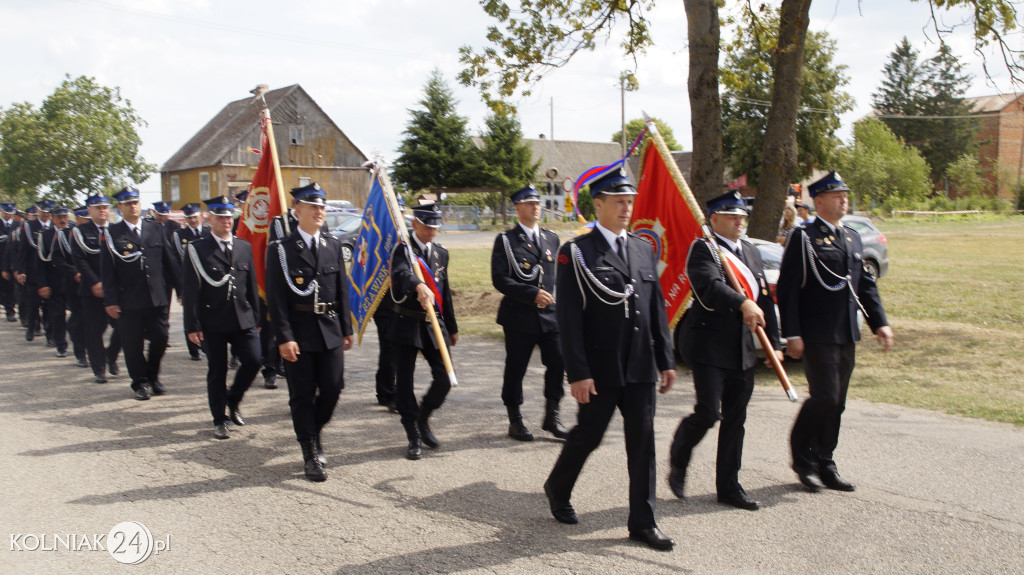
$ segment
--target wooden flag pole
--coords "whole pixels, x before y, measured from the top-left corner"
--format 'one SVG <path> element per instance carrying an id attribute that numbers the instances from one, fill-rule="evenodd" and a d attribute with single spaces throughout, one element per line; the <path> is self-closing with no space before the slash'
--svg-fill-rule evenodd
<path id="1" fill-rule="evenodd" d="M 425 311 L 432 328 L 444 366 L 451 383 L 452 387 L 457 387 L 458 383 L 446 342 L 438 320 L 434 311 L 433 306 L 429 306 Z M 389 206 L 389 210 L 395 219 L 401 212 L 389 178 L 381 165 L 377 163 L 376 170 L 376 176 L 380 179 L 386 200 Z M 416 262 L 411 249 L 410 239 L 403 220 L 395 224 L 400 239 L 406 247 L 406 254 L 412 268 L 418 280 L 424 281 L 420 267 Z"/>
<path id="2" fill-rule="evenodd" d="M 266 122 L 266 128 L 274 174 L 279 196 L 279 200 L 282 210 L 282 218 L 285 236 L 290 235 L 290 228 L 288 214 L 288 204 L 285 197 L 284 192 L 283 180 L 281 172 L 272 123 L 270 116 L 269 109 L 264 101 L 263 115 Z"/>
<path id="3" fill-rule="evenodd" d="M 703 212 L 693 195 L 692 192 L 672 158 L 671 153 L 657 129 L 656 125 L 644 114 L 649 130 L 649 134 L 662 157 L 674 181 L 682 193 L 685 200 L 698 221 L 702 231 L 712 246 L 719 246 L 714 240 L 704 217 Z M 755 326 L 754 332 L 761 344 L 789 400 L 795 402 L 798 398 L 784 367 L 774 352 L 774 348 L 762 326 Z M 722 251 L 721 247 L 718 247 L 720 260 L 724 271 L 732 287 L 739 293 L 744 293 L 732 269 L 725 263 L 726 257 Z"/>

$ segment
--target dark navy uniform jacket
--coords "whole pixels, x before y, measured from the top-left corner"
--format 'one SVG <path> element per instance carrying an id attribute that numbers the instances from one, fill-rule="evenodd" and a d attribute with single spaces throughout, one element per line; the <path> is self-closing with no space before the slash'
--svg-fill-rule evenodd
<path id="1" fill-rule="evenodd" d="M 718 244 L 727 251 L 731 248 L 715 236 L 715 245 L 710 247 L 704 238 L 696 239 L 691 246 L 686 263 L 686 274 L 692 286 L 694 300 L 683 319 L 680 355 L 687 364 L 695 361 L 725 369 L 751 369 L 756 363 L 754 335 L 744 323 L 739 307 L 747 298 L 731 287 L 709 248 L 717 249 Z M 775 349 L 781 349 L 778 334 L 778 322 L 764 273 L 762 260 L 756 246 L 741 239 L 743 256 L 757 283 L 756 303 L 764 313 L 766 325 L 765 330 Z"/>
<path id="2" fill-rule="evenodd" d="M 343 346 L 343 337 L 353 334 L 349 306 L 349 285 L 339 241 L 329 234 L 321 233 L 317 253 L 313 254 L 296 228 L 292 228 L 293 233 L 283 240 L 273 242 L 268 248 L 266 255 L 266 277 L 265 284 L 268 308 L 278 344 L 295 340 L 301 351 L 320 352 Z M 318 285 L 317 301 L 332 308 L 319 314 L 314 311 L 314 293 L 299 295 L 292 290 L 307 291 L 315 278 Z M 284 268 L 281 263 L 280 250 L 284 252 Z"/>
<path id="3" fill-rule="evenodd" d="M 393 250 L 390 265 L 391 290 L 395 313 L 392 318 L 389 334 L 392 341 L 403 344 L 410 345 L 423 349 L 427 342 L 423 341 L 421 335 L 421 326 L 426 326 L 425 332 L 430 339 L 430 344 L 437 348 L 433 331 L 428 324 L 425 313 L 416 296 L 416 287 L 420 282 L 417 278 L 409 262 L 404 243 L 399 242 Z M 443 335 L 447 338 L 458 331 L 448 277 L 449 254 L 443 246 L 436 242 L 432 242 L 430 258 L 427 263 L 435 280 L 440 294 L 443 311 L 437 315 Z M 417 242 L 410 239 L 414 256 L 424 258 Z M 435 302 L 435 313 L 439 312 Z"/>
<path id="4" fill-rule="evenodd" d="M 497 323 L 508 328 L 529 333 L 557 333 L 556 303 L 540 309 L 536 306 L 535 298 L 540 289 L 555 294 L 555 261 L 558 252 L 559 242 L 558 236 L 549 230 L 538 228 L 540 241 L 536 244 L 529 240 L 522 226 L 517 225 L 497 236 L 492 252 L 491 265 L 492 284 L 504 296 L 500 303 L 497 316 Z M 509 260 L 505 245 L 506 238 L 514 260 Z M 516 273 L 526 276 L 537 275 L 531 280 L 527 280 Z"/>
<path id="5" fill-rule="evenodd" d="M 51 225 L 50 229 L 43 232 L 40 245 L 43 257 L 49 258 L 49 262 L 37 257 L 34 262 L 37 267 L 34 272 L 38 287 L 49 287 L 52 292 L 59 294 L 72 294 L 77 293 L 77 283 L 73 280 L 77 272 L 70 254 L 71 227 L 61 230 Z"/>
<path id="6" fill-rule="evenodd" d="M 198 228 L 199 232 L 198 238 L 192 228 L 186 224 L 176 229 L 170 231 L 170 234 L 173 239 L 171 243 L 175 246 L 176 252 L 180 257 L 184 257 L 186 248 L 189 243 L 203 237 L 210 236 L 210 226 L 206 225 L 202 225 Z"/>
<path id="7" fill-rule="evenodd" d="M 103 281 L 102 268 L 104 258 L 109 259 L 109 255 L 106 251 L 105 242 L 101 241 L 99 228 L 93 222 L 89 221 L 71 230 L 70 239 L 72 251 L 72 260 L 77 270 L 81 275 L 78 290 L 78 296 L 92 296 L 92 286 Z"/>
<path id="8" fill-rule="evenodd" d="M 102 268 L 102 280 L 104 291 L 104 306 L 118 305 L 123 310 L 136 310 L 170 305 L 168 284 L 181 294 L 180 257 L 167 242 L 163 226 L 156 222 L 140 220 L 141 240 L 130 229 L 125 220 L 108 226 L 109 238 L 104 244 L 105 253 Z M 120 259 L 124 257 L 130 258 L 141 251 L 143 257 L 131 262 Z M 110 253 L 108 247 L 111 243 L 116 253 Z"/>
<path id="9" fill-rule="evenodd" d="M 211 234 L 188 244 L 183 262 L 183 321 L 187 333 L 197 332 L 230 333 L 249 329 L 257 326 L 260 311 L 257 279 L 255 275 L 252 249 L 250 244 L 243 239 L 233 238 L 230 261 L 221 246 L 219 239 Z M 191 249 L 195 250 L 198 264 L 209 279 L 218 282 L 228 273 L 234 278 L 218 288 L 213 286 L 203 278 L 190 254 Z"/>
<path id="10" fill-rule="evenodd" d="M 557 269 L 558 319 L 561 347 L 569 382 L 593 378 L 596 388 L 621 386 L 632 383 L 654 383 L 659 380 L 660 372 L 675 368 L 666 310 L 657 274 L 655 255 L 650 245 L 635 235 L 629 234 L 627 245 L 628 267 L 609 245 L 596 227 L 591 233 L 563 244 L 559 252 Z M 573 262 L 572 246 L 579 248 L 587 267 L 596 278 L 612 292 L 624 293 L 627 285 L 633 285 L 634 294 L 628 299 L 628 314 L 621 303 L 609 304 L 605 302 L 619 299 L 600 291 L 595 294 L 586 280 L 577 276 L 577 267 Z"/>
<path id="11" fill-rule="evenodd" d="M 865 270 L 862 245 L 858 232 L 841 225 L 834 234 L 819 218 L 810 223 L 793 231 L 787 241 L 782 261 L 777 290 L 783 337 L 800 337 L 813 343 L 842 344 L 853 343 L 860 339 L 857 297 L 867 314 L 866 320 L 872 332 L 888 324 L 875 281 Z M 853 291 L 846 287 L 837 291 L 826 290 L 822 283 L 835 287 L 848 275 Z"/>

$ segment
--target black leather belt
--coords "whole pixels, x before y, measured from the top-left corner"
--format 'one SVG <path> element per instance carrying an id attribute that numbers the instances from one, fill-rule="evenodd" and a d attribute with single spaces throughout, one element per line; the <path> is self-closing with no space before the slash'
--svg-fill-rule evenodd
<path id="1" fill-rule="evenodd" d="M 415 319 L 422 320 L 426 320 L 427 316 L 425 311 L 421 310 L 412 310 L 408 308 L 395 304 L 393 308 L 395 312 L 401 315 Z"/>
<path id="2" fill-rule="evenodd" d="M 318 314 L 325 314 L 334 312 L 336 308 L 336 302 L 328 302 L 330 303 L 308 304 L 294 304 L 290 307 L 296 311 L 311 312 Z"/>

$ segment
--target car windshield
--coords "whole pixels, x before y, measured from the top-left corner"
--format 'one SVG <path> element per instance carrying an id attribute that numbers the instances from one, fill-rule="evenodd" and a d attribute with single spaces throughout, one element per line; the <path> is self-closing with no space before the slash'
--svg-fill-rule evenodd
<path id="1" fill-rule="evenodd" d="M 347 233 L 356 231 L 361 224 L 363 218 L 357 217 L 352 217 L 340 223 L 341 224 L 334 228 L 334 231 L 339 232 L 343 232 Z"/>
<path id="2" fill-rule="evenodd" d="M 861 221 L 848 219 L 844 219 L 843 223 L 851 228 L 859 234 L 859 235 L 872 234 L 874 231 L 871 226 Z"/>

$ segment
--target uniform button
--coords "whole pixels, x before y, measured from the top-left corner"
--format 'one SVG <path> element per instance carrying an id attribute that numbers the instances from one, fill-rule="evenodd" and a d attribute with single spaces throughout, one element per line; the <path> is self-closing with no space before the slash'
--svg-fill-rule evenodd
<path id="1" fill-rule="evenodd" d="M 639 327 L 635 327 L 634 330 L 634 332 L 638 332 L 639 331 Z"/>

